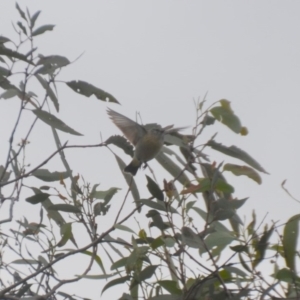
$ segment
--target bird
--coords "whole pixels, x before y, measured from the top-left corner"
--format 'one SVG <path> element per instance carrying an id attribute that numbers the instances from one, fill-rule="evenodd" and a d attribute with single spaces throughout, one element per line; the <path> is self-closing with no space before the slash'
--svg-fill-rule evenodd
<path id="1" fill-rule="evenodd" d="M 108 114 L 113 123 L 122 131 L 125 136 L 135 147 L 134 155 L 132 161 L 124 168 L 124 172 L 129 173 L 134 177 L 143 163 L 147 165 L 146 163 L 156 157 L 160 151 L 164 143 L 164 138 L 166 133 L 174 133 L 184 128 L 174 128 L 173 129 L 174 125 L 169 125 L 163 128 L 159 125 L 156 125 L 149 129 L 145 127 L 117 112 L 109 108 L 107 110 Z"/>

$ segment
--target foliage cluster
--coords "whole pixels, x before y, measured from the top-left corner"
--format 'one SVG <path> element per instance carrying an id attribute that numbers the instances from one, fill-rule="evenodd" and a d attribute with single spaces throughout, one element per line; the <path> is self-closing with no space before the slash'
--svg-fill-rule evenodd
<path id="1" fill-rule="evenodd" d="M 164 148 L 156 159 L 169 175 L 163 182 L 157 182 L 154 171 L 147 177 L 148 199 L 141 199 L 139 191 L 145 187 L 138 186 L 132 176 L 122 172 L 126 163 L 113 151 L 114 147 L 122 148 L 126 155 L 132 156 L 134 148 L 121 136 L 112 136 L 104 142 L 93 145 L 73 146 L 61 141 L 60 132 L 80 136 L 81 133 L 69 126 L 58 117 L 60 103 L 57 93 L 58 76 L 71 62 L 65 57 L 58 55 L 44 56 L 37 53 L 36 38 L 53 30 L 55 25 L 36 26 L 40 11 L 31 15 L 28 9 L 24 11 L 16 4 L 21 19 L 14 26 L 18 41 L 0 35 L 0 99 L 7 100 L 19 98 L 20 107 L 7 147 L 7 156 L 0 168 L 0 205 L 7 210 L 9 217 L 0 220 L 0 263 L 1 281 L 0 299 L 85 299 L 85 295 L 76 295 L 68 290 L 68 284 L 94 279 L 95 290 L 99 289 L 99 281 L 106 280 L 103 289 L 97 292 L 105 297 L 106 290 L 122 285 L 127 292 L 118 295 L 119 299 L 183 300 L 188 299 L 292 299 L 299 299 L 299 279 L 296 268 L 298 255 L 297 246 L 299 214 L 293 217 L 286 223 L 282 235 L 275 224 L 268 225 L 257 222 L 254 211 L 250 224 L 244 224 L 236 211 L 248 200 L 234 198 L 234 187 L 225 179 L 228 172 L 237 176 L 245 176 L 259 184 L 263 183 L 259 173 L 266 173 L 262 166 L 244 151 L 235 146 L 226 146 L 217 142 L 214 136 L 203 145 L 198 145 L 199 137 L 206 128 L 220 122 L 237 134 L 246 135 L 247 131 L 233 111 L 228 100 L 223 99 L 207 107 L 205 101 L 196 104 L 197 118 L 191 135 L 167 135 Z M 86 183 L 82 177 L 74 175 L 63 150 L 77 147 L 109 147 L 129 188 L 122 202 L 116 187 L 100 191 L 97 184 Z M 26 164 L 26 148 L 32 132 L 42 121 L 51 128 L 56 151 L 32 168 Z M 114 103 L 119 103 L 113 95 L 85 81 L 72 80 L 63 83 L 73 91 L 87 97 L 94 95 L 99 100 Z M 31 190 L 32 196 L 26 198 L 28 209 L 33 205 L 39 207 L 39 224 L 23 218 L 15 221 L 14 212 L 22 198 L 24 189 Z M 59 264 L 70 258 L 75 260 L 84 255 L 89 258 L 83 272 L 73 264 L 74 272 L 72 279 L 64 278 Z M 14 139 L 25 111 L 31 111 L 35 118 L 18 147 L 14 147 Z M 224 154 L 224 159 L 237 159 L 242 164 L 220 163 L 209 160 L 205 153 L 209 148 Z M 115 207 L 120 202 L 119 212 L 111 224 L 102 223 L 100 219 L 110 214 L 112 201 Z M 59 156 L 64 171 L 50 171 L 45 167 L 54 156 Z M 28 89 L 29 83 L 36 80 L 45 93 L 39 95 Z M 81 227 L 90 241 L 83 243 L 74 230 L 74 226 Z M 267 261 L 272 262 L 273 273 L 268 277 L 260 268 Z M 131 197 L 135 200 L 135 207 L 125 214 L 124 208 L 126 200 Z M 36 186 L 28 188 L 26 181 L 30 178 L 36 178 Z M 139 222 L 135 227 L 129 226 L 127 222 L 135 217 Z M 7 261 L 7 252 L 13 253 L 18 259 Z M 11 230 L 3 230 L 5 223 L 11 224 Z M 16 84 L 17 74 L 22 76 L 20 83 Z M 177 146 L 180 152 L 173 151 L 170 145 Z M 149 222 L 149 227 L 143 223 L 145 217 Z M 2 140 L 2 153 L 6 146 Z M 120 217 L 121 211 L 126 217 Z M 39 186 L 41 180 L 45 185 Z"/>

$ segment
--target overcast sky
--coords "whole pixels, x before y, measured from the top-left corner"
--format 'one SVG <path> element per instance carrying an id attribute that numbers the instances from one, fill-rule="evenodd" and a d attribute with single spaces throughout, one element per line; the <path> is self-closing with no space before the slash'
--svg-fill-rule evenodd
<path id="1" fill-rule="evenodd" d="M 207 104 L 225 98 L 230 101 L 233 109 L 250 132 L 246 137 L 238 136 L 222 125 L 215 126 L 198 143 L 205 143 L 214 132 L 219 131 L 216 140 L 228 146 L 235 144 L 252 155 L 271 175 L 262 174 L 263 182 L 261 186 L 245 178 L 229 177 L 236 189 L 236 195 L 239 199 L 250 196 L 249 200 L 239 212 L 249 220 L 251 209 L 256 209 L 261 219 L 268 213 L 268 220 L 284 220 L 299 212 L 299 205 L 285 194 L 279 184 L 287 178 L 287 187 L 299 200 L 299 152 L 300 70 L 299 1 L 102 1 L 44 1 L 22 0 L 19 4 L 23 9 L 27 6 L 32 14 L 38 10 L 43 11 L 37 21 L 39 25 L 48 24 L 56 25 L 53 31 L 36 38 L 38 52 L 46 55 L 59 54 L 74 60 L 84 52 L 83 56 L 75 63 L 64 70 L 59 79 L 67 81 L 78 79 L 84 80 L 109 92 L 117 98 L 122 106 L 109 104 L 75 94 L 63 84 L 59 85 L 60 112 L 59 117 L 76 130 L 84 134 L 82 138 L 61 134 L 62 140 L 68 140 L 73 144 L 93 144 L 99 142 L 101 133 L 104 140 L 111 135 L 121 133 L 109 121 L 105 111 L 108 106 L 133 119 L 136 112 L 140 112 L 144 123 L 155 122 L 164 125 L 193 126 L 195 117 L 193 99 L 203 98 L 208 91 Z M 81 173 L 92 183 L 100 183 L 103 189 L 118 185 L 126 193 L 126 187 L 122 175 L 116 176 L 118 168 L 113 157 L 104 148 L 70 153 L 70 159 L 75 171 Z M 13 33 L 11 23 L 20 20 L 13 1 L 1 1 L 0 34 L 11 38 Z M 8 129 L 15 119 L 14 107 L 18 107 L 16 100 L 2 101 L 0 113 L 1 140 L 8 141 Z M 50 155 L 54 143 L 44 133 L 46 125 L 40 124 L 40 131 L 35 132 L 31 139 L 32 149 L 41 142 Z M 33 166 L 44 159 L 44 154 L 27 154 Z M 236 163 L 234 160 L 210 151 L 211 159 Z M 144 172 L 140 172 L 137 180 L 145 186 Z M 0 153 L 2 162 L 7 153 Z M 126 162 L 128 157 L 119 152 Z M 150 166 L 159 167 L 155 161 Z M 17 137 L 23 137 L 21 131 Z"/>

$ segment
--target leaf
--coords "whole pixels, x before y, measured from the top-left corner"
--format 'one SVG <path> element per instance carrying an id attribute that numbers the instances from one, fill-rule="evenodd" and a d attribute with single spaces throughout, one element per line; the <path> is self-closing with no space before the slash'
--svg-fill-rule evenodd
<path id="1" fill-rule="evenodd" d="M 175 295 L 182 295 L 182 291 L 178 288 L 178 285 L 176 281 L 166 280 L 160 280 L 162 281 L 157 281 L 157 285 L 158 284 L 170 293 L 170 294 Z"/>
<path id="2" fill-rule="evenodd" d="M 296 215 L 295 215 L 288 220 L 284 228 L 283 239 L 283 246 L 285 257 L 286 264 L 292 271 L 296 272 L 296 266 L 295 261 L 296 257 L 298 240 L 299 232 L 299 226 L 300 214 Z"/>
<path id="3" fill-rule="evenodd" d="M 55 70 L 66 66 L 71 62 L 65 57 L 57 55 L 45 56 L 41 56 L 40 54 L 40 58 L 36 65 L 42 65 L 40 68 L 35 71 L 35 74 L 53 74 Z"/>
<path id="4" fill-rule="evenodd" d="M 46 200 L 50 195 L 46 193 L 39 193 L 35 195 L 27 198 L 25 200 L 30 203 L 33 204 L 37 204 L 42 202 Z"/>
<path id="5" fill-rule="evenodd" d="M 87 97 L 89 97 L 94 94 L 97 99 L 107 102 L 118 103 L 119 103 L 115 97 L 101 89 L 94 86 L 93 85 L 83 81 L 77 80 L 73 80 L 65 83 L 74 91 Z"/>
<path id="6" fill-rule="evenodd" d="M 2 45 L 0 48 L 0 55 L 4 55 L 11 58 L 17 58 L 28 63 L 32 65 L 34 65 L 34 63 L 32 61 L 28 60 L 26 56 L 18 52 L 17 52 L 5 47 Z"/>
<path id="7" fill-rule="evenodd" d="M 119 166 L 119 167 L 122 171 L 122 173 L 127 183 L 127 184 L 130 188 L 130 189 L 132 196 L 133 197 L 137 207 L 139 206 L 138 200 L 139 202 L 140 198 L 140 197 L 138 189 L 134 179 L 133 176 L 129 175 L 128 173 L 124 172 L 123 171 L 125 167 L 126 166 L 124 162 L 119 156 L 115 155 L 115 157 Z M 140 212 L 140 209 L 139 210 Z"/>
<path id="8" fill-rule="evenodd" d="M 138 279 L 141 282 L 146 280 L 147 279 L 151 278 L 155 272 L 155 271 L 158 266 L 159 265 L 152 265 L 148 266 L 140 272 Z"/>
<path id="9" fill-rule="evenodd" d="M 124 152 L 132 157 L 133 157 L 134 152 L 133 150 L 133 146 L 129 143 L 127 139 L 122 136 L 116 135 L 108 138 L 105 142 L 105 144 L 109 145 L 112 144 L 118 147 L 124 151 Z"/>
<path id="10" fill-rule="evenodd" d="M 113 226 L 117 229 L 133 233 L 134 235 L 135 233 L 133 230 L 126 226 L 120 224 L 116 224 Z"/>
<path id="11" fill-rule="evenodd" d="M 94 186 L 94 187 L 90 194 L 91 198 L 100 199 L 104 199 L 105 201 L 105 203 L 109 203 L 113 196 L 117 193 L 120 188 L 112 187 L 109 189 L 105 191 L 98 191 L 96 190 L 96 186 Z"/>
<path id="12" fill-rule="evenodd" d="M 164 197 L 163 193 L 159 187 L 156 183 L 156 182 L 152 180 L 153 179 L 146 175 L 147 181 L 148 182 L 147 187 L 152 196 L 161 201 L 165 200 L 164 199 Z"/>
<path id="13" fill-rule="evenodd" d="M 269 230 L 265 230 L 263 234 L 255 246 L 256 253 L 255 254 L 255 258 L 253 262 L 253 266 L 255 267 L 264 259 L 266 250 L 268 246 L 268 240 L 269 240 L 274 229 L 274 226 L 272 226 Z"/>
<path id="14" fill-rule="evenodd" d="M 200 237 L 191 229 L 187 227 L 182 227 L 182 241 L 188 246 L 192 248 L 201 249 L 205 249 L 204 243 Z"/>
<path id="15" fill-rule="evenodd" d="M 67 204 L 55 204 L 51 205 L 47 208 L 50 210 L 60 211 L 72 213 L 81 213 L 81 211 L 79 207 L 77 206 L 75 206 Z"/>
<path id="16" fill-rule="evenodd" d="M 42 34 L 47 31 L 52 31 L 55 26 L 56 25 L 43 25 L 32 32 L 32 36 L 36 36 Z"/>
<path id="17" fill-rule="evenodd" d="M 158 162 L 175 178 L 183 185 L 185 186 L 189 184 L 189 180 L 188 178 L 179 166 L 175 164 L 173 160 L 169 158 L 166 154 L 163 153 L 163 151 L 164 150 L 160 151 L 158 155 L 155 157 Z M 164 149 L 165 146 L 163 146 L 163 149 Z"/>
<path id="18" fill-rule="evenodd" d="M 226 164 L 225 164 L 223 168 L 223 171 L 231 171 L 234 175 L 239 176 L 243 175 L 247 176 L 259 184 L 263 183 L 262 182 L 262 180 L 259 174 L 253 169 L 247 166 L 242 166 L 234 164 L 228 164 L 230 163 Z"/>
<path id="19" fill-rule="evenodd" d="M 40 263 L 36 260 L 30 259 L 17 259 L 13 261 L 10 263 L 19 264 L 38 264 Z"/>
<path id="20" fill-rule="evenodd" d="M 215 150 L 225 154 L 232 157 L 239 159 L 245 162 L 257 170 L 264 173 L 268 174 L 257 161 L 256 161 L 248 154 L 244 151 L 235 146 L 226 147 L 221 144 L 216 142 L 212 140 L 211 140 L 206 144 Z"/>
<path id="21" fill-rule="evenodd" d="M 104 287 L 101 294 L 103 294 L 104 291 L 113 286 L 124 283 L 127 281 L 130 281 L 131 277 L 132 276 L 124 276 L 126 277 L 121 277 L 113 280 L 107 283 Z"/>
<path id="22" fill-rule="evenodd" d="M 25 13 L 23 12 L 17 2 L 16 4 L 16 8 L 18 11 L 21 17 L 26 21 L 27 21 Z"/>
<path id="23" fill-rule="evenodd" d="M 37 74 L 35 76 L 46 91 L 48 96 L 49 96 L 53 103 L 55 107 L 57 112 L 59 111 L 59 105 L 58 100 L 55 94 L 51 88 L 49 83 L 48 82 L 44 80 L 44 78 Z"/>
<path id="24" fill-rule="evenodd" d="M 34 14 L 31 18 L 30 21 L 31 30 L 33 28 L 38 17 L 41 12 L 42 11 L 38 11 L 35 13 Z"/>
<path id="25" fill-rule="evenodd" d="M 26 29 L 21 22 L 17 22 L 17 24 L 25 35 L 27 36 L 27 30 Z"/>
<path id="26" fill-rule="evenodd" d="M 297 277 L 293 271 L 286 268 L 282 268 L 284 269 L 281 269 L 276 273 L 275 278 L 281 281 L 287 282 L 290 283 L 295 283 L 295 281 L 296 279 L 299 283 L 299 277 Z"/>
<path id="27" fill-rule="evenodd" d="M 72 230 L 72 224 L 70 223 L 66 223 L 61 226 L 61 234 L 62 238 L 61 239 L 58 243 L 57 246 L 60 247 L 64 246 L 68 241 L 69 240 L 73 237 Z"/>
<path id="28" fill-rule="evenodd" d="M 220 102 L 221 106 L 215 107 L 210 110 L 210 112 L 214 117 L 216 119 L 221 122 L 228 127 L 233 131 L 236 133 L 241 133 L 242 126 L 240 121 L 238 117 L 235 115 L 230 106 L 230 102 L 228 100 L 222 99 Z"/>
<path id="29" fill-rule="evenodd" d="M 141 203 L 151 208 L 166 212 L 174 213 L 176 214 L 178 213 L 176 209 L 173 207 L 168 205 L 164 202 L 159 201 L 157 202 L 146 199 L 145 199 L 138 200 L 138 203 Z"/>
<path id="30" fill-rule="evenodd" d="M 4 99 L 6 100 L 14 97 L 20 95 L 20 91 L 16 89 L 9 89 L 7 90 L 3 93 L 0 95 L 0 99 Z"/>
<path id="31" fill-rule="evenodd" d="M 83 251 L 80 253 L 87 255 L 91 257 L 93 257 L 93 258 L 99 266 L 104 274 L 106 274 L 106 273 L 103 263 L 101 259 L 98 255 L 96 255 L 92 252 L 85 250 L 87 251 Z M 102 275 L 106 277 L 103 278 L 107 278 L 113 275 Z"/>
<path id="32" fill-rule="evenodd" d="M 4 44 L 4 43 L 12 41 L 10 39 L 3 36 L 0 36 L 0 44 Z"/>
<path id="33" fill-rule="evenodd" d="M 71 175 L 71 173 L 66 171 L 67 172 L 50 172 L 49 170 L 45 169 L 38 169 L 31 173 L 31 174 L 37 178 L 46 182 L 48 182 L 59 181 L 70 177 Z"/>
<path id="34" fill-rule="evenodd" d="M 53 115 L 47 112 L 40 109 L 36 109 L 31 111 L 41 120 L 52 127 L 59 130 L 75 135 L 82 136 L 82 134 L 78 132 L 71 128 L 62 121 Z"/>

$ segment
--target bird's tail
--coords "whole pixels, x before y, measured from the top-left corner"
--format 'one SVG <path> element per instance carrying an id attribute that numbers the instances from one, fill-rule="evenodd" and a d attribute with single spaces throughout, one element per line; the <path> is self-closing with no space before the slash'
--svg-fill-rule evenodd
<path id="1" fill-rule="evenodd" d="M 134 158 L 129 165 L 128 165 L 124 168 L 124 172 L 132 174 L 132 176 L 135 176 L 142 163 L 138 160 Z"/>

